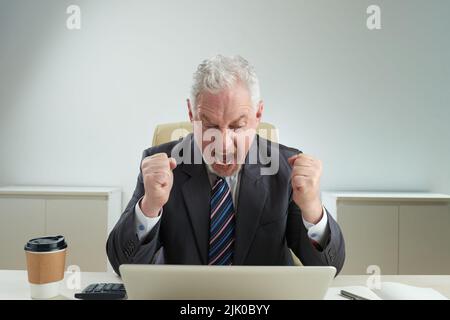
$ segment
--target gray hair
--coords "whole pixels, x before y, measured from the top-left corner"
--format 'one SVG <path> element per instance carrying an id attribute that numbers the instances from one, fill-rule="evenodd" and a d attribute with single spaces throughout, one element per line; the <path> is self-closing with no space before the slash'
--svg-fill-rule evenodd
<path id="1" fill-rule="evenodd" d="M 232 87 L 236 82 L 241 81 L 248 88 L 252 102 L 252 107 L 255 108 L 260 99 L 260 94 L 259 81 L 253 67 L 249 63 L 246 59 L 238 55 L 232 56 L 224 56 L 219 54 L 203 61 L 198 67 L 196 72 L 194 74 L 194 80 L 191 91 L 191 95 L 194 105 L 193 104 L 194 110 L 197 108 L 196 101 L 200 93 L 205 91 L 212 93 L 217 93 L 224 89 Z"/>

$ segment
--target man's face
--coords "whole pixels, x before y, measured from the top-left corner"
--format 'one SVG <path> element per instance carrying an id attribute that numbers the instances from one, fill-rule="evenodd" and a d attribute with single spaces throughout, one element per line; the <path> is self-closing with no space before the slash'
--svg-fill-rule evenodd
<path id="1" fill-rule="evenodd" d="M 237 83 L 233 88 L 224 90 L 218 93 L 213 94 L 207 92 L 199 94 L 197 98 L 197 106 L 193 108 L 188 104 L 189 110 L 189 114 L 191 121 L 201 121 L 202 129 L 202 141 L 196 140 L 198 145 L 201 145 L 202 153 L 206 156 L 212 157 L 211 166 L 215 173 L 221 176 L 228 176 L 232 175 L 239 170 L 240 166 L 243 162 L 253 140 L 254 134 L 262 116 L 263 106 L 262 101 L 257 105 L 256 109 L 252 107 L 252 103 L 250 94 L 248 90 L 244 85 Z M 216 137 L 211 139 L 211 136 Z"/>

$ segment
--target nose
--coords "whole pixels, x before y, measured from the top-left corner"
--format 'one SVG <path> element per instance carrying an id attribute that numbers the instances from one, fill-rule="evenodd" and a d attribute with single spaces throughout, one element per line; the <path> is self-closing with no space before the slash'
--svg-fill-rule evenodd
<path id="1" fill-rule="evenodd" d="M 223 129 L 221 133 L 222 150 L 220 150 L 222 154 L 221 156 L 229 155 L 234 153 L 234 133 L 229 129 Z"/>

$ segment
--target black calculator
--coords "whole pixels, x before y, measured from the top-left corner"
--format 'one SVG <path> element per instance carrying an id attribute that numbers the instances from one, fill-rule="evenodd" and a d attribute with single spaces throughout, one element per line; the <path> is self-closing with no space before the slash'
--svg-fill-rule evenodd
<path id="1" fill-rule="evenodd" d="M 126 299 L 127 297 L 124 285 L 120 283 L 96 283 L 88 285 L 82 292 L 74 294 L 75 298 L 87 300 L 119 300 Z"/>

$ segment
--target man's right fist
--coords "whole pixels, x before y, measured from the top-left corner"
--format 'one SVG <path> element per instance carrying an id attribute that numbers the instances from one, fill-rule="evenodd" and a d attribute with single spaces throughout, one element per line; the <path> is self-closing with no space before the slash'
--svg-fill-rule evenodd
<path id="1" fill-rule="evenodd" d="M 167 153 L 160 153 L 144 158 L 141 164 L 141 168 L 144 184 L 145 194 L 140 204 L 140 208 L 144 214 L 149 217 L 157 217 L 162 207 L 167 203 L 173 183 L 173 175 L 172 170 L 176 168 L 177 164 L 174 158 L 168 158 Z"/>

